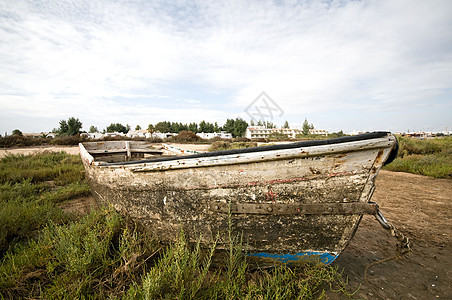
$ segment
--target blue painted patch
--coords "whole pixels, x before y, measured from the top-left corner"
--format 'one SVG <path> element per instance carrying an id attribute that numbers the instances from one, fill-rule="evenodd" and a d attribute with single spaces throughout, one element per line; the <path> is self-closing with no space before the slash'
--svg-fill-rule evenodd
<path id="1" fill-rule="evenodd" d="M 256 253 L 248 253 L 247 255 L 255 257 L 259 257 L 272 259 L 276 261 L 284 263 L 288 263 L 297 261 L 301 260 L 319 261 L 325 264 L 330 264 L 340 255 L 336 254 L 332 254 L 327 252 L 307 251 L 305 252 L 300 252 L 295 254 L 291 254 L 287 253 L 288 254 Z"/>

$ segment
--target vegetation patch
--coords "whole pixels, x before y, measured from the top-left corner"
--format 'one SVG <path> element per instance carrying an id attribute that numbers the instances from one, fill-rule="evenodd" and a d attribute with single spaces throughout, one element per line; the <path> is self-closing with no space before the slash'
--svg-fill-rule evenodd
<path id="1" fill-rule="evenodd" d="M 435 178 L 452 178 L 452 137 L 441 137 L 430 139 L 423 139 L 398 136 L 399 148 L 398 157 L 390 164 L 384 167 L 384 169 L 392 171 L 408 172 L 410 173 L 428 176 Z"/>
<path id="2" fill-rule="evenodd" d="M 274 132 L 270 134 L 269 133 L 268 140 L 271 141 L 286 141 L 290 140 L 289 136 L 286 134 L 285 134 L 278 132 Z"/>
<path id="3" fill-rule="evenodd" d="M 0 161 L 0 257 L 13 248 L 29 239 L 38 235 L 40 230 L 51 222 L 58 224 L 69 221 L 71 217 L 65 214 L 61 209 L 57 207 L 57 203 L 69 199 L 85 196 L 90 194 L 89 186 L 85 182 L 82 163 L 79 157 L 60 152 L 61 153 L 43 153 L 31 156 L 17 155 L 10 155 L 3 157 Z"/>
<path id="4" fill-rule="evenodd" d="M 177 135 L 176 136 L 172 136 L 169 140 L 170 142 L 183 143 L 192 143 L 202 141 L 202 138 L 197 135 L 194 132 L 190 131 L 183 130 Z"/>
<path id="5" fill-rule="evenodd" d="M 257 147 L 257 142 L 240 142 L 220 141 L 216 141 L 211 144 L 211 145 L 208 150 L 209 151 L 217 151 L 235 149 Z"/>
<path id="6" fill-rule="evenodd" d="M 282 266 L 262 269 L 250 266 L 244 254 L 245 247 L 241 239 L 232 235 L 232 226 L 230 221 L 229 247 L 218 263 L 213 263 L 216 253 L 216 241 L 209 249 L 203 249 L 200 243 L 190 244 L 182 231 L 178 240 L 169 245 L 160 245 L 108 207 L 93 210 L 81 219 L 64 213 L 57 204 L 68 199 L 88 195 L 89 189 L 83 177 L 83 167 L 78 157 L 62 153 L 43 153 L 31 156 L 9 155 L 0 160 L 0 297 L 7 299 L 41 298 L 48 299 L 80 299 L 85 298 L 106 299 L 308 299 L 320 297 L 325 288 L 334 288 L 348 296 L 345 281 L 334 267 L 317 264 L 309 264 L 299 267 Z"/>

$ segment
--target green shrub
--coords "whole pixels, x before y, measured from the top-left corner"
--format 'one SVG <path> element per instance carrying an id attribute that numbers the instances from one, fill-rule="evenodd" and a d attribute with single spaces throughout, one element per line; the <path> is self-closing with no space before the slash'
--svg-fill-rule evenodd
<path id="1" fill-rule="evenodd" d="M 182 130 L 179 134 L 168 139 L 170 142 L 183 143 L 190 143 L 202 141 L 202 138 L 198 136 L 193 132 L 192 131 Z"/>
<path id="2" fill-rule="evenodd" d="M 429 139 L 422 139 L 407 137 L 398 137 L 399 145 L 399 151 L 397 159 L 390 164 L 384 167 L 386 170 L 395 171 L 406 172 L 438 178 L 448 178 L 452 177 L 452 137 L 448 137 Z"/>
<path id="3" fill-rule="evenodd" d="M 30 180 L 34 183 L 46 181 L 54 181 L 59 184 L 63 184 L 77 180 L 84 180 L 84 169 L 79 156 L 75 155 L 69 155 L 64 152 L 44 152 L 38 154 L 29 156 L 21 155 L 8 155 L 0 159 L 0 183 L 10 182 L 11 183 L 20 182 L 24 180 Z"/>
<path id="4" fill-rule="evenodd" d="M 402 158 L 398 158 L 384 168 L 387 170 L 399 172 L 408 172 L 410 173 L 428 176 L 435 178 L 452 178 L 452 157 L 449 155 L 417 155 L 409 155 Z"/>
<path id="5" fill-rule="evenodd" d="M 68 226 L 60 226 L 50 223 L 43 233 L 42 244 L 53 246 L 52 259 L 47 266 L 48 271 L 52 272 L 58 267 L 62 268 L 70 273 L 74 275 L 87 275 L 93 272 L 101 265 L 110 263 L 109 252 L 110 245 L 114 236 L 120 234 L 121 223 L 121 219 L 118 214 L 112 211 L 106 211 L 103 213 L 98 211 L 90 214 L 81 221 L 73 223 Z"/>
<path id="6" fill-rule="evenodd" d="M 145 299 L 160 299 L 164 298 L 179 299 L 198 299 L 202 298 L 207 299 L 205 289 L 211 282 L 212 278 L 207 277 L 215 247 L 214 245 L 207 256 L 202 259 L 201 253 L 200 240 L 193 248 L 189 245 L 182 232 L 177 242 L 168 247 L 157 263 L 145 276 L 142 283 L 142 288 L 136 287 L 128 293 L 140 293 Z"/>
<path id="7" fill-rule="evenodd" d="M 58 225 L 51 223 L 44 229 L 39 239 L 30 241 L 27 246 L 21 246 L 6 255 L 0 267 L 0 294 L 14 298 L 32 297 L 68 299 L 83 298 L 92 295 L 102 298 L 107 297 L 102 295 L 107 291 L 112 292 L 114 284 L 113 280 L 120 275 L 127 277 L 128 268 L 136 267 L 137 257 L 145 253 L 145 246 L 137 235 L 131 234 L 117 213 L 110 210 L 98 210 L 92 212 L 80 221 L 65 225 Z M 118 280 L 118 284 L 125 282 Z M 128 267 L 123 267 L 129 262 Z"/>
<path id="8" fill-rule="evenodd" d="M 221 141 L 217 141 L 212 143 L 208 150 L 209 151 L 217 151 L 235 149 L 249 148 L 253 147 L 257 147 L 257 142 L 237 142 Z"/>
<path id="9" fill-rule="evenodd" d="M 422 155 L 438 153 L 449 150 L 452 145 L 452 138 L 444 138 L 426 139 L 422 139 L 406 137 L 398 137 L 399 145 L 400 148 L 399 152 L 399 156 L 406 157 L 404 156 L 416 154 Z"/>
<path id="10" fill-rule="evenodd" d="M 6 202 L 2 202 L 0 208 L 0 258 L 4 255 L 7 250 L 11 249 L 15 244 L 23 241 L 36 235 L 39 229 L 41 229 L 51 220 L 59 223 L 67 219 L 62 210 L 55 206 L 55 204 L 49 201 L 43 201 L 34 197 L 23 199 L 19 198 L 10 200 Z"/>
<path id="11" fill-rule="evenodd" d="M 233 144 L 234 143 L 243 142 L 250 142 L 252 141 L 248 138 L 244 137 L 236 137 L 232 139 Z"/>
<path id="12" fill-rule="evenodd" d="M 61 145 L 74 146 L 78 145 L 78 144 L 89 140 L 86 136 L 76 135 L 70 135 L 68 136 L 62 136 L 54 138 L 49 140 L 49 143 L 52 145 Z"/>
<path id="13" fill-rule="evenodd" d="M 25 137 L 21 135 L 8 135 L 10 136 L 0 137 L 0 148 L 22 147 L 31 146 L 36 146 L 45 144 L 48 140 L 44 138 L 39 138 Z"/>
<path id="14" fill-rule="evenodd" d="M 89 187 L 84 179 L 83 167 L 79 157 L 61 152 L 59 153 L 42 153 L 30 156 L 18 155 L 10 155 L 3 157 L 0 161 L 0 258 L 7 251 L 17 244 L 21 243 L 34 236 L 51 221 L 57 223 L 65 222 L 71 218 L 55 205 L 59 202 L 77 197 L 90 195 Z"/>
<path id="15" fill-rule="evenodd" d="M 270 134 L 269 133 L 268 139 L 271 141 L 278 141 L 289 140 L 289 136 L 280 132 L 274 132 Z"/>
<path id="16" fill-rule="evenodd" d="M 231 142 L 227 141 L 216 141 L 212 143 L 208 150 L 209 151 L 215 151 L 226 150 L 230 149 Z"/>

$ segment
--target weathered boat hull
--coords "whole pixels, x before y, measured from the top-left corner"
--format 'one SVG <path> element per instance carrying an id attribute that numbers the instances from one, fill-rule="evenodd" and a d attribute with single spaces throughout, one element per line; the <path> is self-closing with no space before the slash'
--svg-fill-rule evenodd
<path id="1" fill-rule="evenodd" d="M 376 211 L 375 204 L 370 203 L 376 175 L 393 150 L 397 142 L 394 136 L 384 133 L 374 133 L 363 137 L 308 143 L 295 143 L 288 146 L 271 146 L 252 149 L 231 151 L 122 163 L 97 163 L 89 153 L 90 144 L 80 145 L 82 158 L 93 193 L 101 203 L 111 205 L 121 213 L 130 217 L 163 242 L 175 241 L 182 230 L 192 242 L 201 237 L 201 243 L 211 244 L 219 233 L 219 248 L 226 247 L 230 219 L 234 234 L 242 234 L 250 255 L 268 260 L 286 261 L 309 257 L 331 263 L 348 244 L 357 228 L 363 214 Z"/>

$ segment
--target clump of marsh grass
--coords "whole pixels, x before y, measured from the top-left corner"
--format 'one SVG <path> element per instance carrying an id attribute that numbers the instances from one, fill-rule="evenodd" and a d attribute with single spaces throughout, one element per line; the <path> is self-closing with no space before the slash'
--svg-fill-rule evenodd
<path id="1" fill-rule="evenodd" d="M 448 178 L 452 177 L 452 137 L 446 137 L 431 139 L 421 139 L 405 137 L 398 137 L 400 147 L 398 157 L 390 164 L 384 167 L 386 170 L 404 172 L 428 176 L 435 178 Z"/>
<path id="2" fill-rule="evenodd" d="M 223 141 L 214 141 L 209 148 L 208 151 L 217 151 L 235 149 L 257 147 L 257 142 L 241 141 L 237 142 Z"/>
<path id="3" fill-rule="evenodd" d="M 156 264 L 147 273 L 144 277 L 141 285 L 135 285 L 129 290 L 128 297 L 134 298 L 138 296 L 147 299 L 161 299 L 165 298 L 170 299 L 209 299 L 209 292 L 207 288 L 216 278 L 215 274 L 210 274 L 209 271 L 216 245 L 215 242 L 206 253 L 203 253 L 199 238 L 195 245 L 190 246 L 183 232 L 180 233 L 179 239 L 168 247 L 166 249 Z"/>
<path id="4" fill-rule="evenodd" d="M 82 165 L 79 157 L 61 152 L 59 153 L 43 153 L 29 156 L 19 155 L 7 155 L 0 160 L 0 258 L 14 245 L 37 235 L 42 228 L 50 222 L 61 223 L 69 221 L 71 218 L 55 205 L 62 201 L 78 197 L 86 196 L 90 194 L 89 186 L 85 182 Z"/>
<path id="5" fill-rule="evenodd" d="M 108 209 L 93 211 L 79 221 L 72 222 L 66 225 L 58 225 L 51 223 L 44 228 L 39 238 L 32 240 L 26 245 L 21 245 L 15 248 L 4 257 L 0 266 L 0 293 L 11 298 L 32 298 L 36 297 L 58 299 L 77 299 L 89 297 L 105 298 L 111 295 L 119 296 L 125 292 L 125 287 L 131 285 L 133 281 L 139 280 L 139 274 L 144 271 L 145 263 L 152 255 L 153 244 L 146 238 L 130 228 L 116 212 Z"/>
<path id="6" fill-rule="evenodd" d="M 53 181 L 57 184 L 63 185 L 70 182 L 79 181 L 84 179 L 83 168 L 80 157 L 75 155 L 69 155 L 64 152 L 58 152 L 54 153 L 48 152 L 44 152 L 34 155 L 7 155 L 1 159 L 0 170 L 0 183 L 8 182 L 13 183 L 20 182 L 26 179 L 34 183 L 49 181 Z"/>

